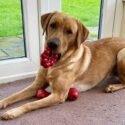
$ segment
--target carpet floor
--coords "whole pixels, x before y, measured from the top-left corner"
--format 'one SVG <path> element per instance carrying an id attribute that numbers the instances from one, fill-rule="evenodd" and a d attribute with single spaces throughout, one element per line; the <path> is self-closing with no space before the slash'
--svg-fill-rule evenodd
<path id="1" fill-rule="evenodd" d="M 103 87 L 98 86 L 86 92 L 80 93 L 78 100 L 72 102 L 68 102 L 54 106 L 42 109 L 39 109 L 25 114 L 20 117 L 13 120 L 4 121 L 0 120 L 0 125 L 125 125 L 125 90 L 118 91 L 114 93 L 111 93 L 107 94 L 103 92 Z M 31 78 L 27 79 L 21 80 L 6 84 L 0 85 L 0 99 L 1 99 L 7 96 L 24 88 L 30 84 L 31 84 L 34 78 Z M 0 115 L 6 111 L 13 108 L 32 101 L 36 100 L 34 97 L 33 99 L 29 99 L 21 102 L 19 102 L 10 106 L 5 109 L 0 110 Z M 110 81 L 112 80 L 110 80 L 102 82 L 105 83 Z M 103 86 L 105 85 L 100 85 Z"/>

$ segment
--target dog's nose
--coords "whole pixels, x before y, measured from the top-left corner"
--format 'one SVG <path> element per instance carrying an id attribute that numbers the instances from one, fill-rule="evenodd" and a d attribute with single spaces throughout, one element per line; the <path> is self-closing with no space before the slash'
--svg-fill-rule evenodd
<path id="1" fill-rule="evenodd" d="M 48 42 L 48 47 L 52 49 L 56 49 L 59 45 L 59 40 L 57 39 L 53 39 Z"/>

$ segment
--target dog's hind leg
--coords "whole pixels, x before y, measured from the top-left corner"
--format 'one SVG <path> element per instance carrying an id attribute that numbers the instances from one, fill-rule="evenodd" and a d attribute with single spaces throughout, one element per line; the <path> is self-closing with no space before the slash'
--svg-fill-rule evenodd
<path id="1" fill-rule="evenodd" d="M 118 74 L 121 80 L 121 83 L 117 84 L 112 84 L 108 86 L 107 86 L 105 90 L 107 91 L 105 92 L 113 92 L 118 90 L 123 89 L 125 88 L 125 48 L 121 49 L 123 50 L 120 50 L 117 56 L 117 68 Z"/>

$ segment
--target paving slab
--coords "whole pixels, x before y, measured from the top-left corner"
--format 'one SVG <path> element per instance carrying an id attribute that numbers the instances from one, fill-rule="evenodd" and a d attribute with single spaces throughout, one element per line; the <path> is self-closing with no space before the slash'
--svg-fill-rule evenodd
<path id="1" fill-rule="evenodd" d="M 20 57 L 24 57 L 25 56 L 24 47 L 24 40 L 22 35 L 18 36 L 14 36 L 8 37 L 0 37 L 0 60 L 12 58 Z"/>

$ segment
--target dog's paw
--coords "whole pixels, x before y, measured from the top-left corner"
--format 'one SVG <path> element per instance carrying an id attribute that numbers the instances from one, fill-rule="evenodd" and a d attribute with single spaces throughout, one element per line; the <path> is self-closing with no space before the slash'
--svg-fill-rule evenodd
<path id="1" fill-rule="evenodd" d="M 16 108 L 13 109 L 8 111 L 4 113 L 1 117 L 2 120 L 8 120 L 13 119 L 21 115 L 22 113 L 22 111 L 20 109 Z"/>
<path id="2" fill-rule="evenodd" d="M 15 117 L 15 115 L 14 114 L 10 114 L 12 113 L 8 111 L 9 112 L 5 112 L 1 117 L 2 120 L 7 120 L 16 118 Z"/>
<path id="3" fill-rule="evenodd" d="M 116 90 L 114 86 L 115 85 L 110 85 L 106 87 L 105 90 L 106 93 L 111 93 L 115 91 Z"/>
<path id="4" fill-rule="evenodd" d="M 4 101 L 1 100 L 0 103 L 0 109 L 6 108 L 8 104 Z"/>

